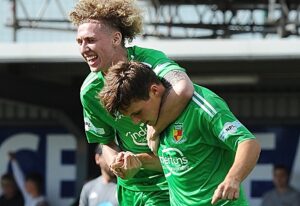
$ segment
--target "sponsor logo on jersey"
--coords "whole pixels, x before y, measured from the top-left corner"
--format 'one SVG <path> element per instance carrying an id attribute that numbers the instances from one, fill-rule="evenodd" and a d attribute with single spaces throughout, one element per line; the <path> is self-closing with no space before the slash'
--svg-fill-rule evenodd
<path id="1" fill-rule="evenodd" d="M 93 131 L 98 134 L 102 135 L 105 134 L 105 130 L 102 128 L 96 128 L 88 118 L 84 118 L 84 121 L 85 131 Z"/>
<path id="2" fill-rule="evenodd" d="M 179 142 L 181 140 L 183 136 L 183 123 L 176 123 L 174 124 L 173 133 L 173 137 L 175 141 L 175 142 Z"/>
<path id="3" fill-rule="evenodd" d="M 229 122 L 225 123 L 221 132 L 219 135 L 219 137 L 222 141 L 226 140 L 229 136 L 236 133 L 238 128 L 242 126 L 242 124 L 237 120 L 233 122 Z"/>
<path id="4" fill-rule="evenodd" d="M 175 148 L 166 148 L 162 150 L 161 155 L 159 158 L 164 168 L 165 166 L 170 173 L 171 174 L 168 174 L 166 174 L 166 177 L 172 174 L 175 175 L 180 175 L 180 173 L 189 169 L 189 164 L 188 166 L 189 161 L 188 160 L 179 149 Z"/>
<path id="5" fill-rule="evenodd" d="M 147 130 L 144 124 L 142 122 L 139 127 L 139 131 L 135 132 L 128 132 L 126 133 L 126 137 L 128 137 L 132 138 L 132 139 L 134 143 L 135 144 L 141 146 L 147 146 L 147 141 L 146 137 L 147 133 Z"/>

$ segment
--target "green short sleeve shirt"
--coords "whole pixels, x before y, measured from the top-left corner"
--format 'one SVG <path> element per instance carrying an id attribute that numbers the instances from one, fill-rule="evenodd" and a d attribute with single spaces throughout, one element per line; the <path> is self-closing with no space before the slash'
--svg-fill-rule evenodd
<path id="1" fill-rule="evenodd" d="M 245 126 L 241 124 L 229 109 L 227 105 L 221 98 L 211 91 L 203 87 L 195 85 L 195 91 L 192 99 L 182 114 L 178 117 L 176 121 L 167 128 L 161 135 L 161 141 L 158 153 L 169 187 L 170 193 L 171 205 L 175 206 L 179 205 L 200 206 L 210 205 L 213 194 L 218 185 L 223 181 L 231 166 L 234 160 L 236 150 L 239 143 L 248 139 L 253 139 L 254 137 Z M 229 205 L 244 206 L 248 204 L 244 197 L 243 190 L 241 190 L 240 199 L 230 202 L 220 201 L 215 205 Z"/>

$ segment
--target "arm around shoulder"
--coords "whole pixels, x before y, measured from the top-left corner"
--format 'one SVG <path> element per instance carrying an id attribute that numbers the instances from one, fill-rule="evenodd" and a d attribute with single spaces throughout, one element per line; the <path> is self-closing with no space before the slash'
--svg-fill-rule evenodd
<path id="1" fill-rule="evenodd" d="M 174 70 L 176 71 L 171 71 L 167 73 L 164 77 L 165 80 L 169 83 L 171 87 L 161 108 L 160 115 L 157 123 L 154 127 L 155 131 L 156 129 L 156 134 L 158 134 L 162 131 L 172 122 L 180 115 L 185 108 L 192 97 L 193 95 L 194 89 L 193 85 L 191 81 L 185 72 Z"/>

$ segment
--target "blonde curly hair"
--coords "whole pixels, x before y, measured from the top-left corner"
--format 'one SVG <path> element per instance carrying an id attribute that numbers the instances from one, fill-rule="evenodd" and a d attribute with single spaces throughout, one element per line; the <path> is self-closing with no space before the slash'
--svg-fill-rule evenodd
<path id="1" fill-rule="evenodd" d="M 69 17 L 72 23 L 76 26 L 78 26 L 83 23 L 89 22 L 94 20 L 101 21 L 105 23 L 109 26 L 118 29 L 122 33 L 123 39 L 127 39 L 129 42 L 132 41 L 134 37 L 142 32 L 142 18 L 141 11 L 135 4 L 135 0 L 80 0 L 76 5 L 73 11 L 70 12 Z"/>

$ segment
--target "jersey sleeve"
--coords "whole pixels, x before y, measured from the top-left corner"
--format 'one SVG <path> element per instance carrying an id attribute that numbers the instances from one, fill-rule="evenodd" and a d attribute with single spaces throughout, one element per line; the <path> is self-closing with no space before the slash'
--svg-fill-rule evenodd
<path id="1" fill-rule="evenodd" d="M 81 91 L 80 94 L 80 98 L 83 109 L 84 125 L 87 141 L 90 143 L 96 143 L 107 144 L 112 141 L 114 141 L 115 135 L 115 129 L 114 129 L 103 120 L 103 118 L 106 118 L 107 113 L 103 107 L 101 106 L 100 101 L 97 97 L 99 91 L 96 89 L 98 85 L 94 85 Z"/>
<path id="2" fill-rule="evenodd" d="M 88 112 L 89 111 L 85 110 L 83 112 L 84 118 L 84 122 L 85 132 L 87 139 L 89 143 L 96 143 L 107 144 L 114 140 L 115 136 L 115 130 L 110 126 L 103 121 L 102 121 L 100 117 L 96 117 Z"/>
<path id="3" fill-rule="evenodd" d="M 254 139 L 255 137 L 234 115 L 230 110 L 225 101 L 220 97 L 211 91 L 203 88 L 201 95 L 194 93 L 193 100 L 200 106 L 202 113 L 201 120 L 200 122 L 202 130 L 207 130 L 214 138 L 208 141 L 212 144 L 216 144 L 221 147 L 225 147 L 234 151 L 236 151 L 239 143 L 246 140 L 250 139 Z"/>
<path id="4" fill-rule="evenodd" d="M 185 72 L 185 69 L 181 67 L 175 62 L 166 56 L 163 52 L 156 50 L 137 47 L 135 46 L 134 48 L 136 56 L 135 59 L 131 59 L 134 60 L 139 61 L 149 66 L 156 74 L 158 76 L 162 78 L 163 77 L 170 71 L 175 70 Z"/>
<path id="5" fill-rule="evenodd" d="M 253 134 L 234 116 L 230 110 L 222 110 L 216 114 L 211 123 L 214 135 L 223 142 L 229 147 L 233 150 L 236 151 L 239 143 L 246 140 L 255 138 Z"/>
<path id="6" fill-rule="evenodd" d="M 178 64 L 170 62 L 165 62 L 167 63 L 163 63 L 158 65 L 153 69 L 157 76 L 161 78 L 163 78 L 168 72 L 173 71 L 177 71 L 186 72 L 184 68 L 180 67 Z"/>

